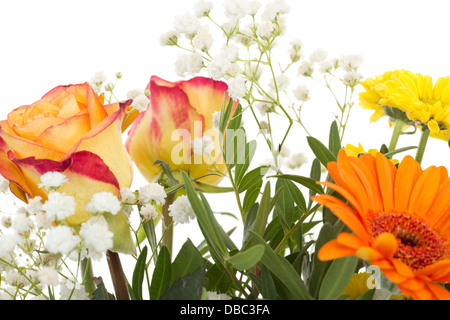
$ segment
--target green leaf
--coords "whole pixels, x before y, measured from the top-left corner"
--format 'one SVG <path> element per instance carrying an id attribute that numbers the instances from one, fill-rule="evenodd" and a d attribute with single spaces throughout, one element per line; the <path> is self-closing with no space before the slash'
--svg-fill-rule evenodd
<path id="1" fill-rule="evenodd" d="M 162 168 L 164 173 L 166 174 L 170 181 L 169 185 L 172 186 L 179 184 L 179 181 L 174 177 L 171 169 L 169 165 L 165 162 L 161 160 L 156 160 L 153 165 L 157 165 L 157 164 L 161 165 Z"/>
<path id="2" fill-rule="evenodd" d="M 246 172 L 249 167 L 256 150 L 256 142 L 257 141 L 253 140 L 246 143 L 245 148 L 243 150 L 239 148 L 237 151 L 237 160 L 235 172 L 235 182 L 238 186 L 239 185 Z"/>
<path id="3" fill-rule="evenodd" d="M 325 192 L 324 191 L 321 185 L 317 184 L 317 180 L 307 177 L 296 175 L 283 174 L 283 175 L 272 176 L 274 177 L 281 178 L 290 180 L 300 184 L 306 187 L 311 190 L 313 190 L 317 193 L 321 194 Z"/>
<path id="4" fill-rule="evenodd" d="M 92 300 L 116 300 L 114 295 L 108 292 L 105 286 L 101 277 L 97 277 L 93 279 L 96 286 L 96 290 L 93 292 L 92 296 Z"/>
<path id="5" fill-rule="evenodd" d="M 108 224 L 109 230 L 114 234 L 113 239 L 113 247 L 111 251 L 127 254 L 136 254 L 136 247 L 134 241 L 132 237 L 131 232 L 129 225 L 129 221 L 128 217 L 125 212 L 121 211 L 114 215 L 110 213 L 106 213 L 103 215 L 106 220 Z"/>
<path id="6" fill-rule="evenodd" d="M 204 197 L 200 198 L 197 193 L 189 177 L 186 172 L 182 171 L 181 173 L 185 183 L 186 194 L 196 215 L 198 224 L 207 243 L 212 257 L 215 261 L 217 263 L 223 264 L 223 257 L 227 256 L 228 254 L 227 248 L 223 239 L 225 232 L 220 227 L 208 205 L 206 200 Z"/>
<path id="7" fill-rule="evenodd" d="M 398 153 L 404 152 L 412 149 L 416 149 L 418 147 L 416 146 L 408 146 L 410 147 L 405 147 L 393 150 L 394 151 L 386 152 L 384 155 L 388 158 L 389 158 Z"/>
<path id="8" fill-rule="evenodd" d="M 186 275 L 181 278 L 177 279 L 170 288 L 168 288 L 160 298 L 160 300 L 200 300 L 202 296 L 203 287 L 205 279 L 205 267 L 201 266 L 203 267 L 198 268 L 191 273 Z"/>
<path id="9" fill-rule="evenodd" d="M 228 124 L 227 129 L 228 130 L 236 130 L 239 128 L 240 128 L 242 121 L 242 107 L 240 103 L 237 104 L 235 111 L 232 116 Z"/>
<path id="10" fill-rule="evenodd" d="M 250 209 L 255 203 L 260 194 L 263 181 L 262 182 L 262 179 L 257 183 L 246 190 L 242 206 L 244 212 L 247 213 Z"/>
<path id="11" fill-rule="evenodd" d="M 188 274 L 190 274 L 201 267 L 204 266 L 205 262 L 202 256 L 198 250 L 189 238 L 183 245 L 179 251 L 175 259 L 172 264 L 171 271 L 171 284 L 173 284 L 176 279 L 181 278 Z"/>
<path id="12" fill-rule="evenodd" d="M 150 300 L 158 300 L 162 294 L 166 291 L 169 286 L 171 278 L 171 260 L 169 251 L 166 246 L 162 246 L 158 258 L 152 277 L 150 292 Z"/>
<path id="13" fill-rule="evenodd" d="M 227 128 L 229 120 L 234 102 L 232 99 L 228 99 L 228 103 L 226 103 L 226 94 L 224 94 L 222 107 L 220 115 L 219 124 L 219 130 L 221 133 L 225 132 L 226 127 Z"/>
<path id="14" fill-rule="evenodd" d="M 265 248 L 261 245 L 255 245 L 244 251 L 239 252 L 226 260 L 235 268 L 240 271 L 246 270 L 251 268 L 255 266 L 260 260 L 264 253 Z"/>
<path id="15" fill-rule="evenodd" d="M 237 185 L 238 192 L 240 193 L 252 188 L 261 183 L 262 183 L 262 179 L 269 169 L 269 167 L 265 166 L 260 166 L 246 173 L 242 178 Z"/>
<path id="16" fill-rule="evenodd" d="M 254 232 L 251 232 L 252 238 L 259 244 L 265 246 L 264 254 L 261 259 L 261 263 L 267 267 L 272 273 L 276 277 L 280 280 L 287 289 L 290 299 L 297 300 L 311 300 L 312 298 L 308 292 L 301 278 L 289 262 L 283 257 L 275 252 L 265 241 L 261 236 Z"/>
<path id="17" fill-rule="evenodd" d="M 332 161 L 336 161 L 336 157 L 325 145 L 315 138 L 314 138 L 310 136 L 306 138 L 311 149 L 319 161 L 326 167 L 327 167 L 328 162 Z"/>
<path id="18" fill-rule="evenodd" d="M 227 292 L 232 285 L 232 281 L 228 273 L 223 271 L 223 268 L 215 264 L 206 272 L 205 288 L 209 291 L 213 291 L 223 293 Z"/>
<path id="19" fill-rule="evenodd" d="M 213 185 L 207 184 L 197 181 L 193 182 L 193 185 L 194 183 L 196 189 L 206 193 L 223 193 L 232 192 L 234 189 L 231 187 L 221 187 Z"/>
<path id="20" fill-rule="evenodd" d="M 261 280 L 262 288 L 261 292 L 265 300 L 274 300 L 277 298 L 277 294 L 275 284 L 270 271 L 265 265 L 262 265 L 261 272 Z"/>
<path id="21" fill-rule="evenodd" d="M 146 245 L 142 250 L 136 262 L 133 274 L 132 281 L 132 289 L 134 294 L 134 298 L 137 300 L 142 300 L 142 285 L 145 273 L 146 268 L 146 264 L 147 252 L 148 250 Z"/>
<path id="22" fill-rule="evenodd" d="M 356 267 L 358 262 L 358 258 L 351 256 L 333 260 L 322 282 L 319 293 L 319 299 L 324 300 L 335 300 L 340 296 L 347 286 L 352 276 L 355 272 Z"/>
<path id="23" fill-rule="evenodd" d="M 338 155 L 339 151 L 341 148 L 341 143 L 340 139 L 338 126 L 336 121 L 333 121 L 331 127 L 330 126 L 329 141 L 329 150 L 336 156 Z"/>

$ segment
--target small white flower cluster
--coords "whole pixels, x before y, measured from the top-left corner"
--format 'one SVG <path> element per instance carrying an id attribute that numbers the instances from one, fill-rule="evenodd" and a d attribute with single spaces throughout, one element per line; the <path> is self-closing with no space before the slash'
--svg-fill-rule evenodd
<path id="1" fill-rule="evenodd" d="M 195 218 L 195 213 L 191 205 L 187 196 L 186 195 L 182 195 L 177 197 L 173 203 L 169 206 L 169 214 L 173 219 L 175 223 L 185 224 L 188 223 Z"/>
<path id="2" fill-rule="evenodd" d="M 158 217 L 160 208 L 159 207 L 165 204 L 167 195 L 163 186 L 157 183 L 151 183 L 143 186 L 139 188 L 138 193 L 137 202 L 140 206 L 139 212 L 144 222 L 147 221 L 156 219 Z M 127 191 L 122 198 L 127 199 L 132 201 L 136 201 L 136 195 L 132 194 Z"/>
<path id="3" fill-rule="evenodd" d="M 201 137 L 193 140 L 192 141 L 192 145 L 194 154 L 201 155 L 205 154 L 206 155 L 211 155 L 211 153 L 215 148 L 214 142 L 212 138 L 209 136 L 205 135 Z"/>
<path id="4" fill-rule="evenodd" d="M 139 89 L 134 89 L 127 92 L 127 98 L 133 100 L 132 104 L 132 108 L 133 107 L 140 112 L 143 112 L 147 109 L 150 102 L 149 97 L 148 99 L 149 92 Z"/>

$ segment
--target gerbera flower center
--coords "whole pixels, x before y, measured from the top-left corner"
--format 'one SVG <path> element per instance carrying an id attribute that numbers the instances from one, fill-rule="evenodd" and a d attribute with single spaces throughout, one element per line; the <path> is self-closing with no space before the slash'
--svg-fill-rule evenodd
<path id="1" fill-rule="evenodd" d="M 385 232 L 393 234 L 398 240 L 398 249 L 393 257 L 403 262 L 409 266 L 413 271 L 417 271 L 444 258 L 448 255 L 448 243 L 436 230 L 432 229 L 429 225 L 413 216 L 401 213 L 381 213 L 373 217 L 370 221 L 370 226 L 373 238 Z"/>

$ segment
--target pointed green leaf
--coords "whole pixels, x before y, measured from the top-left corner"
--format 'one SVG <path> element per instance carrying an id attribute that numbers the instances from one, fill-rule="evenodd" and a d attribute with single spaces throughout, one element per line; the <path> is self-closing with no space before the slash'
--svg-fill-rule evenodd
<path id="1" fill-rule="evenodd" d="M 169 286 L 171 278 L 171 260 L 169 251 L 166 246 L 162 246 L 158 258 L 152 277 L 150 292 L 150 300 L 158 300 L 162 294 L 166 291 Z"/>
<path id="2" fill-rule="evenodd" d="M 325 145 L 315 138 L 314 138 L 310 136 L 306 138 L 311 149 L 319 161 L 326 167 L 327 167 L 328 162 L 332 161 L 336 161 L 336 157 Z"/>
<path id="3" fill-rule="evenodd" d="M 160 300 L 200 300 L 202 296 L 203 287 L 205 279 L 205 267 L 201 266 L 203 267 L 198 268 L 191 273 L 184 276 L 174 281 L 173 285 L 165 291 L 163 295 L 160 298 Z"/>
<path id="4" fill-rule="evenodd" d="M 240 271 L 247 270 L 255 266 L 260 260 L 264 253 L 264 246 L 260 245 L 255 245 L 244 251 L 239 252 L 228 259 L 228 262 L 235 268 Z"/>
<path id="5" fill-rule="evenodd" d="M 336 121 L 333 121 L 331 127 L 330 126 L 329 141 L 329 150 L 336 156 L 338 155 L 339 151 L 341 148 L 341 143 L 340 139 L 338 126 Z"/>
<path id="6" fill-rule="evenodd" d="M 265 265 L 262 265 L 261 272 L 261 280 L 262 288 L 261 292 L 265 300 L 274 300 L 277 298 L 277 294 L 275 284 L 270 271 Z"/>
<path id="7" fill-rule="evenodd" d="M 136 254 L 136 247 L 133 239 L 131 233 L 128 217 L 125 212 L 121 211 L 114 215 L 107 213 L 103 215 L 106 220 L 108 224 L 109 230 L 114 234 L 113 239 L 113 247 L 111 251 L 117 252 L 125 254 Z"/>
<path id="8" fill-rule="evenodd" d="M 201 267 L 204 266 L 205 262 L 202 256 L 198 250 L 189 238 L 182 246 L 172 264 L 171 273 L 171 284 L 173 284 L 176 279 L 181 278 L 188 274 L 190 274 Z"/>
<path id="9" fill-rule="evenodd" d="M 147 252 L 148 250 L 146 245 L 142 250 L 136 262 L 133 274 L 132 281 L 132 289 L 136 300 L 142 300 L 142 285 L 145 273 L 146 265 Z"/>
<path id="10" fill-rule="evenodd" d="M 280 280 L 287 289 L 290 298 L 297 300 L 311 300 L 312 298 L 308 292 L 302 280 L 299 275 L 292 266 L 285 258 L 278 254 L 267 244 L 263 238 L 254 232 L 251 232 L 252 238 L 259 244 L 263 245 L 265 248 L 263 257 L 261 259 L 261 263 L 267 267 L 272 273 L 275 276 Z"/>
<path id="11" fill-rule="evenodd" d="M 319 299 L 324 300 L 335 300 L 340 296 L 347 286 L 351 278 L 355 271 L 358 261 L 357 257 L 351 256 L 333 260 L 322 282 L 319 293 Z"/>

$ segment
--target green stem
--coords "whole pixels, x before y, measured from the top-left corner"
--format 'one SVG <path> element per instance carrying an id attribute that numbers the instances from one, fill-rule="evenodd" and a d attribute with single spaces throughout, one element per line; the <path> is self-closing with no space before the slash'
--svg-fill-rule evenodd
<path id="1" fill-rule="evenodd" d="M 419 143 L 418 148 L 416 155 L 415 160 L 421 164 L 425 150 L 426 145 L 429 137 L 430 135 L 430 130 L 427 128 L 426 128 L 422 130 L 422 132 Z"/>
<path id="2" fill-rule="evenodd" d="M 90 258 L 86 258 L 81 261 L 81 267 L 83 274 L 83 282 L 85 287 L 85 291 L 90 294 L 89 295 L 91 297 L 96 288 L 96 286 L 93 279 L 94 275 L 92 266 L 92 262 Z"/>
<path id="3" fill-rule="evenodd" d="M 106 253 L 107 260 L 114 288 L 116 295 L 117 300 L 130 300 L 127 286 L 125 277 L 121 263 L 118 253 L 108 250 Z"/>
<path id="4" fill-rule="evenodd" d="M 166 201 L 162 208 L 163 220 L 164 221 L 163 228 L 163 232 L 164 232 L 162 240 L 162 244 L 168 248 L 170 254 L 172 254 L 173 246 L 173 219 L 169 214 L 169 207 L 175 200 L 176 196 L 176 192 L 167 195 Z"/>
<path id="5" fill-rule="evenodd" d="M 398 140 L 402 132 L 405 125 L 405 123 L 401 120 L 397 119 L 395 122 L 395 123 L 392 135 L 389 146 L 389 151 L 391 151 L 395 150 Z"/>

